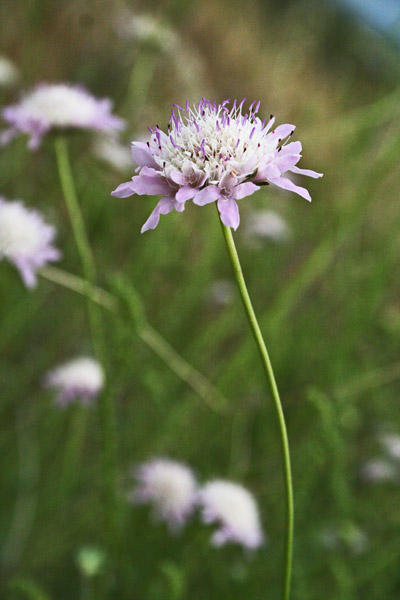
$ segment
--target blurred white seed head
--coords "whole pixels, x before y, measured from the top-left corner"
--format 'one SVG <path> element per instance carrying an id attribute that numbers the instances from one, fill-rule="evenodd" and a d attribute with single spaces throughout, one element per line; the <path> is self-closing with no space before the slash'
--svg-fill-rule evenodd
<path id="1" fill-rule="evenodd" d="M 400 460 L 400 435 L 395 434 L 385 434 L 381 436 L 380 441 L 387 453 L 390 457 L 396 460 Z"/>
<path id="2" fill-rule="evenodd" d="M 229 304 L 234 300 L 235 296 L 235 287 L 232 281 L 228 280 L 221 279 L 213 282 L 209 288 L 208 293 L 208 298 L 211 303 L 218 306 L 225 306 Z"/>
<path id="3" fill-rule="evenodd" d="M 271 240 L 275 242 L 283 242 L 290 238 L 290 230 L 285 220 L 276 212 L 269 210 L 260 210 L 250 214 L 245 223 L 245 235 L 251 239 L 266 240 Z"/>
<path id="4" fill-rule="evenodd" d="M 136 487 L 131 495 L 131 499 L 136 503 L 152 505 L 155 517 L 167 522 L 172 531 L 177 531 L 183 526 L 193 511 L 195 504 L 195 499 L 197 484 L 192 470 L 179 462 L 163 458 L 158 458 L 145 463 L 139 466 L 134 473 L 137 483 Z"/>
<path id="5" fill-rule="evenodd" d="M 379 459 L 373 459 L 364 463 L 361 469 L 361 476 L 363 480 L 369 483 L 377 483 L 387 481 L 398 481 L 398 475 L 396 467 L 394 465 L 387 461 Z"/>
<path id="6" fill-rule="evenodd" d="M 132 158 L 130 148 L 120 142 L 117 137 L 107 136 L 100 136 L 94 140 L 92 147 L 93 153 L 100 159 L 106 162 L 113 168 L 122 172 L 129 172 L 132 168 Z"/>
<path id="7" fill-rule="evenodd" d="M 120 14 L 116 21 L 116 28 L 117 32 L 121 38 L 131 39 L 138 42 L 150 42 L 159 46 L 162 51 L 172 51 L 177 43 L 177 36 L 175 32 L 166 25 L 162 23 L 150 14 L 134 14 L 125 12 Z"/>
<path id="8" fill-rule="evenodd" d="M 36 284 L 36 271 L 47 263 L 58 259 L 60 255 L 59 251 L 52 245 L 56 232 L 55 228 L 45 223 L 40 213 L 34 210 L 26 208 L 22 202 L 17 200 L 9 201 L 0 197 L 0 259 L 5 258 L 17 267 L 26 286 L 33 288 Z"/>
<path id="9" fill-rule="evenodd" d="M 242 486 L 228 481 L 220 480 L 213 480 L 206 484 L 198 493 L 198 502 L 201 508 L 201 515 L 203 522 L 207 524 L 215 523 L 219 526 L 212 536 L 212 543 L 217 546 L 230 542 L 238 543 L 246 548 L 253 549 L 258 547 L 264 542 L 264 536 L 261 528 L 258 509 L 253 496 Z"/>
<path id="10" fill-rule="evenodd" d="M 58 405 L 64 406 L 76 400 L 78 400 L 85 404 L 93 400 L 99 393 L 103 387 L 104 383 L 104 373 L 100 364 L 92 358 L 83 357 L 75 359 L 56 368 L 47 373 L 45 380 L 45 385 L 58 391 L 57 400 Z"/>
<path id="11" fill-rule="evenodd" d="M 19 72 L 17 68 L 13 62 L 4 55 L 0 55 L 0 87 L 10 87 L 17 83 L 19 76 Z"/>

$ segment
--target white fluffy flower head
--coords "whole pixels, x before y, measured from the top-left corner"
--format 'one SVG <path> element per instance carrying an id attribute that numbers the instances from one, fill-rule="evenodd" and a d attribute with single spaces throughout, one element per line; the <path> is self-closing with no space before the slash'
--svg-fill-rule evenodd
<path id="1" fill-rule="evenodd" d="M 6 143 L 20 132 L 30 134 L 30 140 L 29 145 L 31 149 L 35 149 L 39 146 L 44 135 L 53 129 L 60 130 L 75 128 L 106 132 L 123 129 L 124 121 L 111 114 L 111 102 L 107 99 L 98 99 L 93 96 L 81 86 L 60 83 L 50 84 L 43 84 L 37 86 L 17 104 L 5 107 L 2 112 L 3 119 L 10 125 L 10 129 L 6 130 L 1 137 L 2 143 Z"/>
<path id="2" fill-rule="evenodd" d="M 217 546 L 230 542 L 238 543 L 249 549 L 258 548 L 263 542 L 264 538 L 260 523 L 258 509 L 254 499 L 250 492 L 240 485 L 225 480 L 214 480 L 205 485 L 198 494 L 198 501 L 202 510 L 202 518 L 205 523 L 217 523 L 219 527 L 212 537 L 212 543 Z"/>
<path id="3" fill-rule="evenodd" d="M 8 201 L 0 197 L 0 259 L 5 258 L 17 267 L 26 286 L 33 287 L 36 283 L 36 270 L 43 266 L 48 262 L 56 260 L 60 257 L 60 252 L 51 245 L 56 234 L 55 228 L 45 223 L 41 215 L 35 210 L 27 209 L 21 201 Z"/>
<path id="4" fill-rule="evenodd" d="M 177 530 L 184 524 L 192 512 L 195 504 L 196 482 L 193 472 L 186 466 L 176 461 L 162 458 L 152 460 L 141 465 L 135 473 L 138 484 L 131 498 L 138 503 L 148 503 L 152 505 L 156 517 L 167 522 L 172 530 Z"/>
<path id="5" fill-rule="evenodd" d="M 58 390 L 57 402 L 61 405 L 65 405 L 77 399 L 81 400 L 84 403 L 88 403 L 96 397 L 103 387 L 104 383 L 104 374 L 100 364 L 92 358 L 82 357 L 71 361 L 55 368 L 47 374 L 45 382 L 46 386 Z"/>

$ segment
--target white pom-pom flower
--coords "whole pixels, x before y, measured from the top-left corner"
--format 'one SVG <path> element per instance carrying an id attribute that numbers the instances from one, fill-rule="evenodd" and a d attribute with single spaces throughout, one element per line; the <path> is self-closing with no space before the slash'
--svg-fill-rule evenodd
<path id="1" fill-rule="evenodd" d="M 35 210 L 27 209 L 21 201 L 9 201 L 0 197 L 0 259 L 5 258 L 17 267 L 26 286 L 30 288 L 36 286 L 36 271 L 49 262 L 59 259 L 60 253 L 52 244 L 56 231 L 54 227 L 45 223 L 41 215 Z"/>
<path id="2" fill-rule="evenodd" d="M 56 368 L 47 373 L 45 380 L 45 386 L 57 390 L 57 404 L 64 406 L 76 400 L 86 404 L 93 400 L 99 393 L 103 387 L 104 383 L 104 373 L 102 367 L 95 359 L 85 357 L 75 359 Z"/>
<path id="3" fill-rule="evenodd" d="M 151 504 L 156 518 L 167 522 L 172 531 L 177 531 L 182 527 L 192 513 L 195 506 L 197 484 L 192 470 L 183 464 L 179 462 L 164 458 L 158 458 L 142 464 L 134 473 L 138 484 L 131 496 L 132 500 L 139 504 Z"/>
<path id="4" fill-rule="evenodd" d="M 125 125 L 123 120 L 111 114 L 111 102 L 107 99 L 97 99 L 81 86 L 60 83 L 50 84 L 43 83 L 38 85 L 17 104 L 5 107 L 2 111 L 3 118 L 11 127 L 1 135 L 1 142 L 6 143 L 20 132 L 30 135 L 29 148 L 36 149 L 40 146 L 43 136 L 53 130 L 63 130 L 71 128 L 84 129 L 103 132 L 110 132 L 122 129 Z"/>
<path id="5" fill-rule="evenodd" d="M 255 549 L 263 543 L 264 538 L 260 523 L 258 509 L 254 499 L 250 492 L 238 484 L 222 480 L 213 480 L 206 484 L 198 493 L 198 502 L 201 508 L 203 522 L 207 524 L 216 523 L 220 526 L 212 536 L 212 544 L 220 546 L 228 542 L 232 542 L 240 544 L 246 548 Z"/>

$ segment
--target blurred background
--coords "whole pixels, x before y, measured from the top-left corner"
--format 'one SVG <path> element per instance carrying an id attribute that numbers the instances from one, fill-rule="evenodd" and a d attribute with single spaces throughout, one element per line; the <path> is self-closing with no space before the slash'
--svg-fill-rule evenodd
<path id="1" fill-rule="evenodd" d="M 116 581 L 110 583 L 108 545 L 103 522 L 99 477 L 99 426 L 96 410 L 73 406 L 61 411 L 41 384 L 46 370 L 74 356 L 92 353 L 84 299 L 43 279 L 33 293 L 25 290 L 15 269 L 3 261 L 0 265 L 0 354 L 1 500 L 0 521 L 1 597 L 13 600 L 129 599 L 279 598 L 281 574 L 284 497 L 278 429 L 259 360 L 236 292 L 214 207 L 191 207 L 163 218 L 156 232 L 139 233 L 155 202 L 139 196 L 121 200 L 109 197 L 112 189 L 133 175 L 128 143 L 146 134 L 146 125 L 166 126 L 172 103 L 196 102 L 200 97 L 260 99 L 262 116 L 276 115 L 278 123 L 295 123 L 304 148 L 301 166 L 325 173 L 324 179 L 306 181 L 314 202 L 267 187 L 241 204 L 241 225 L 235 237 L 250 291 L 271 354 L 287 418 L 293 464 L 296 508 L 293 600 L 383 600 L 400 598 L 400 359 L 399 211 L 400 155 L 400 6 L 395 0 L 246 0 L 165 1 L 73 0 L 2 0 L 0 4 L 0 101 L 3 106 L 14 102 L 23 91 L 39 81 L 81 82 L 95 95 L 111 97 L 116 113 L 129 122 L 120 144 L 81 133 L 70 138 L 72 167 L 98 269 L 99 285 L 111 290 L 117 272 L 140 296 L 148 321 L 187 360 L 206 376 L 228 401 L 223 414 L 179 378 L 123 319 L 104 313 L 117 417 L 119 490 L 123 503 L 123 553 Z M 147 507 L 132 507 L 126 500 L 132 466 L 154 456 L 166 456 L 191 464 L 201 482 L 217 476 L 232 479 L 252 490 L 259 504 L 267 543 L 252 555 L 237 547 L 211 548 L 208 532 L 195 521 L 178 536 L 171 536 L 165 525 L 153 522 Z M 22 136 L 0 151 L 0 195 L 38 207 L 58 229 L 57 244 L 64 254 L 60 266 L 73 274 L 82 272 L 58 180 L 52 139 L 47 139 L 38 152 L 30 153 Z M 78 421 L 83 428 L 72 481 L 66 490 L 59 476 L 73 425 Z M 82 557 L 89 547 L 98 562 L 93 574 Z"/>

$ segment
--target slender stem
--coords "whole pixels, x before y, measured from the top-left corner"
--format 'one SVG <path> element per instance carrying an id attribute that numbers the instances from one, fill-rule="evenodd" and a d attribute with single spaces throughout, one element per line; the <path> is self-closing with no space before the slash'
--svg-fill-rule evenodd
<path id="1" fill-rule="evenodd" d="M 94 259 L 88 239 L 83 218 L 77 196 L 69 158 L 67 143 L 62 136 L 56 138 L 55 147 L 58 169 L 61 185 L 82 265 L 84 276 L 84 286 L 90 325 L 94 353 L 97 359 L 102 365 L 106 373 L 106 382 L 104 391 L 100 396 L 98 405 L 99 409 L 100 424 L 102 432 L 102 454 L 103 490 L 106 513 L 106 520 L 109 537 L 115 549 L 118 544 L 118 500 L 116 488 L 117 477 L 116 466 L 116 428 L 114 408 L 109 388 L 107 373 L 106 347 L 101 315 L 98 305 L 90 301 L 91 290 L 95 286 L 96 276 L 96 271 Z"/>
<path id="2" fill-rule="evenodd" d="M 273 400 L 278 420 L 279 425 L 284 467 L 284 476 L 286 492 L 286 522 L 285 555 L 285 569 L 282 600 L 289 600 L 292 567 L 294 510 L 292 478 L 289 445 L 287 432 L 283 410 L 271 362 L 269 356 L 250 298 L 245 281 L 231 230 L 221 222 L 222 229 L 226 245 L 240 293 L 248 320 L 259 351 Z"/>

